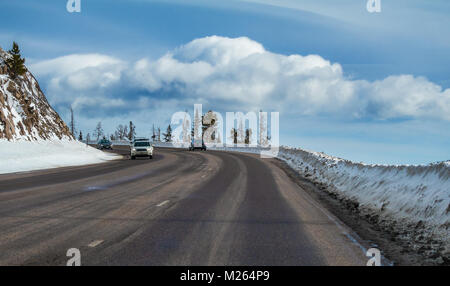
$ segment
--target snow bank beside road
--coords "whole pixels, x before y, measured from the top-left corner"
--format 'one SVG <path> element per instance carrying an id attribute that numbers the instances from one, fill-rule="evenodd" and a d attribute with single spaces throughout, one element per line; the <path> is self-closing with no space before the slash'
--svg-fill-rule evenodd
<path id="1" fill-rule="evenodd" d="M 283 148 L 279 154 L 279 158 L 284 160 L 293 168 L 309 179 L 326 187 L 327 191 L 357 203 L 359 211 L 380 222 L 385 222 L 390 219 L 407 226 L 416 228 L 424 228 L 429 236 L 439 236 L 449 243 L 450 239 L 448 228 L 450 224 L 450 165 L 444 162 L 418 166 L 370 165 L 362 164 L 328 156 L 324 154 L 297 149 Z"/>
<path id="2" fill-rule="evenodd" d="M 120 158 L 117 154 L 106 153 L 74 140 L 50 140 L 30 141 L 20 140 L 14 141 L 0 140 L 0 174 L 35 170 L 70 166 L 74 166 L 99 163 Z"/>

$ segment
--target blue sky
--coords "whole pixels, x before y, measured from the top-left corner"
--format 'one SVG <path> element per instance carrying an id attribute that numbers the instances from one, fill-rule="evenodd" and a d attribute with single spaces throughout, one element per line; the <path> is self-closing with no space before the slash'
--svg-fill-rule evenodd
<path id="1" fill-rule="evenodd" d="M 74 106 L 79 130 L 90 133 L 101 120 L 107 132 L 112 132 L 116 125 L 132 120 L 136 123 L 138 133 L 148 136 L 152 123 L 166 128 L 172 112 L 187 109 L 192 112 L 194 102 L 219 111 L 250 111 L 259 108 L 280 112 L 281 144 L 297 146 L 354 160 L 372 163 L 426 163 L 450 159 L 450 127 L 448 114 L 450 102 L 450 5 L 449 1 L 381 1 L 382 13 L 367 13 L 365 0 L 322 1 L 266 0 L 242 1 L 127 1 L 81 0 L 83 12 L 70 14 L 66 10 L 66 1 L 31 0 L 1 2 L 0 46 L 8 50 L 13 40 L 18 42 L 31 70 L 38 79 L 51 104 L 67 121 L 69 106 Z M 196 39 L 204 39 L 192 46 L 203 48 L 206 53 L 246 45 L 255 60 L 249 60 L 237 55 L 237 68 L 228 63 L 223 68 L 217 59 L 204 58 L 204 54 L 189 58 L 192 52 L 188 44 Z M 284 75 L 289 55 L 316 55 L 320 58 L 295 59 L 292 64 L 298 69 L 307 64 L 320 65 L 322 72 L 310 71 L 292 77 Z M 250 87 L 249 96 L 259 100 L 236 99 L 240 91 Z M 180 72 L 162 72 L 160 68 L 169 63 Z M 219 86 L 230 91 L 227 95 L 215 89 Z M 283 68 L 273 75 L 271 66 Z M 213 41 L 207 36 L 220 36 Z M 239 49 L 232 56 L 243 51 Z"/>

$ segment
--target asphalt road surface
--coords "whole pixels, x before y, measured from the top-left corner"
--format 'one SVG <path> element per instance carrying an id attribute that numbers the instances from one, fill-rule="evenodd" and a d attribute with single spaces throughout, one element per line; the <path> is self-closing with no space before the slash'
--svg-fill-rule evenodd
<path id="1" fill-rule="evenodd" d="M 288 177 L 271 159 L 261 159 L 255 155 L 229 152 L 207 151 L 192 151 L 156 148 L 154 159 L 122 160 L 88 166 L 64 168 L 0 176 L 0 265 L 66 265 L 68 248 L 80 249 L 82 265 L 306 265 L 365 265 L 367 261 L 363 249 L 346 226 L 341 223 Z"/>

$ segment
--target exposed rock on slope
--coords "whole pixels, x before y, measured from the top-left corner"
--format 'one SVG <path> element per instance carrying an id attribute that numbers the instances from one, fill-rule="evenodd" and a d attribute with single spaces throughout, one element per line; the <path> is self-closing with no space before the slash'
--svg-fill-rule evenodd
<path id="1" fill-rule="evenodd" d="M 0 139 L 15 140 L 21 139 L 31 141 L 37 140 L 60 139 L 73 139 L 68 127 L 59 116 L 55 110 L 51 107 L 33 75 L 28 70 L 23 76 L 19 76 L 13 81 L 8 73 L 8 68 L 4 60 L 11 56 L 0 48 Z"/>

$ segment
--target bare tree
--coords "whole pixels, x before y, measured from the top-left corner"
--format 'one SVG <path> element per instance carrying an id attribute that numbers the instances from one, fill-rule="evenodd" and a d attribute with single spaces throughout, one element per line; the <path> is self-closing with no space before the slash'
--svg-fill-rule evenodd
<path id="1" fill-rule="evenodd" d="M 238 132 L 237 139 L 237 143 L 242 144 L 245 142 L 245 134 L 243 120 L 244 119 L 240 118 L 239 125 L 237 132 Z"/>
<path id="2" fill-rule="evenodd" d="M 152 128 L 152 136 L 151 137 L 153 142 L 154 142 L 156 138 L 155 127 L 153 123 Z"/>
<path id="3" fill-rule="evenodd" d="M 193 124 L 194 124 L 193 128 L 192 137 L 196 139 L 201 137 L 202 135 L 202 120 L 198 110 L 195 110 L 194 120 Z"/>
<path id="4" fill-rule="evenodd" d="M 232 128 L 231 131 L 230 137 L 233 141 L 234 144 L 237 144 L 238 142 L 238 131 L 234 128 Z"/>
<path id="5" fill-rule="evenodd" d="M 129 124 L 129 128 L 128 137 L 129 141 L 131 141 L 135 138 L 136 134 L 135 128 L 136 128 L 132 121 L 130 121 Z"/>
<path id="6" fill-rule="evenodd" d="M 222 143 L 221 139 L 220 132 L 217 133 L 217 138 L 216 143 Z"/>
<path id="7" fill-rule="evenodd" d="M 260 146 L 266 147 L 268 144 L 267 125 L 267 113 L 260 110 L 259 115 L 259 142 Z"/>
<path id="8" fill-rule="evenodd" d="M 128 127 L 125 125 L 124 125 L 121 124 L 116 127 L 115 136 L 117 139 L 122 140 L 128 136 Z"/>
<path id="9" fill-rule="evenodd" d="M 104 134 L 104 133 L 101 122 L 98 122 L 98 123 L 94 131 L 93 135 L 96 137 L 97 137 L 97 142 Z"/>
<path id="10" fill-rule="evenodd" d="M 182 142 L 185 143 L 189 143 L 191 140 L 191 135 L 189 131 L 190 127 L 190 120 L 186 111 L 183 121 L 182 139 Z"/>

